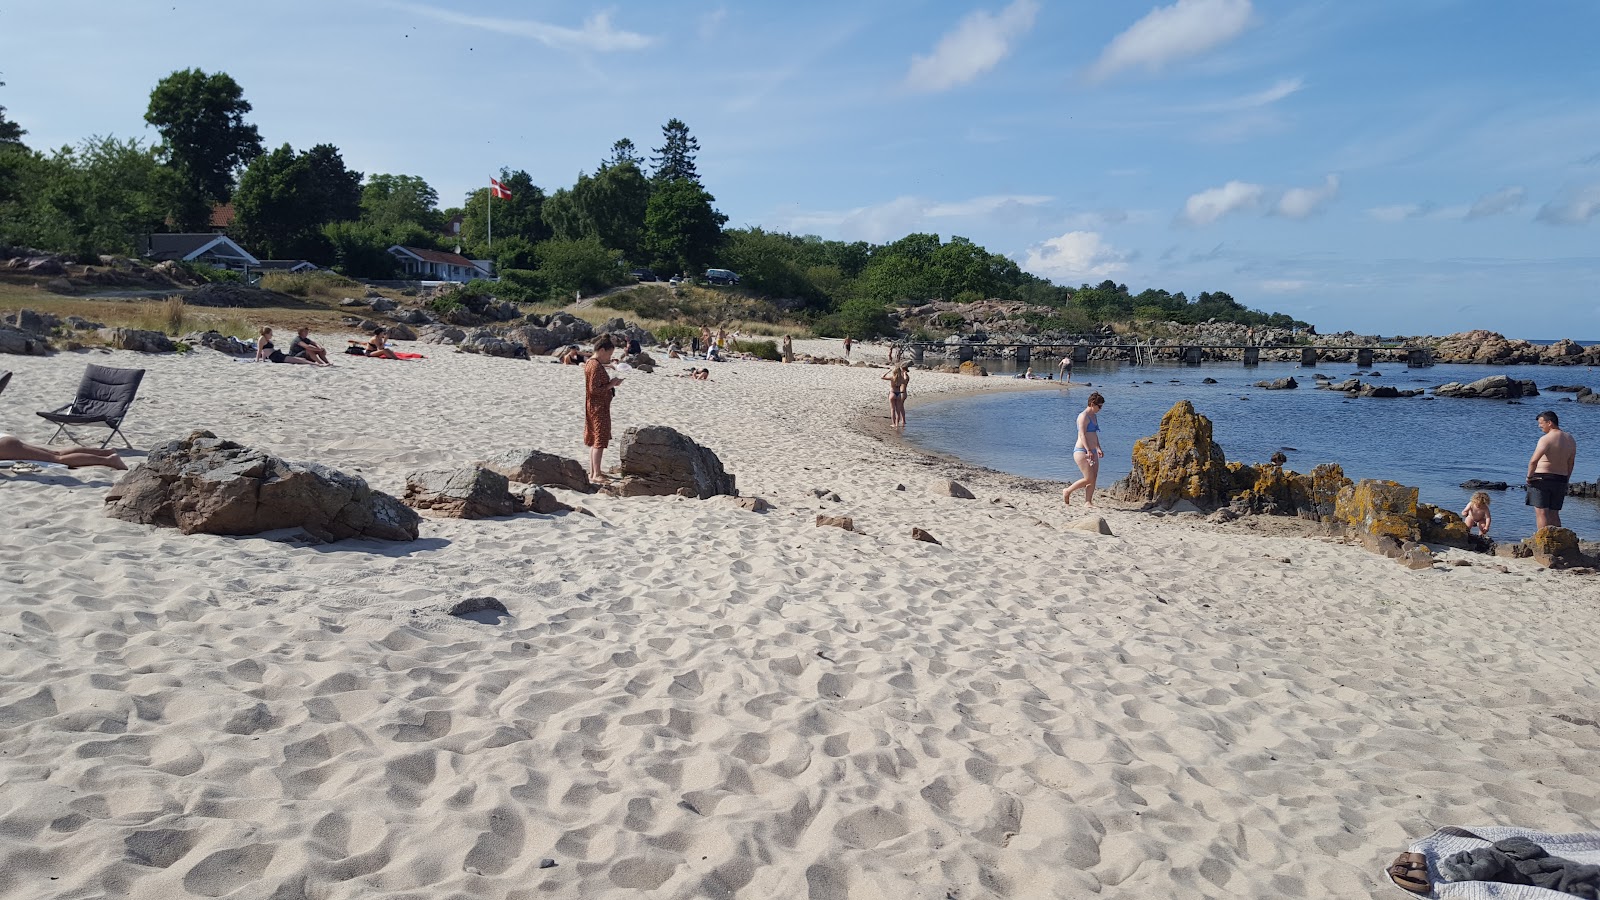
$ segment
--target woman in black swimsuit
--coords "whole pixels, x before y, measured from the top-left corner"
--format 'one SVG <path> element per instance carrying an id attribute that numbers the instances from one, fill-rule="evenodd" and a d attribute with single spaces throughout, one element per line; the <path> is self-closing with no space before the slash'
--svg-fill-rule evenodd
<path id="1" fill-rule="evenodd" d="M 274 347 L 272 340 L 272 328 L 263 326 L 260 331 L 260 335 L 257 344 L 256 360 L 277 363 L 286 363 L 308 365 L 315 365 L 311 360 L 301 357 L 289 356 Z"/>
<path id="2" fill-rule="evenodd" d="M 905 402 L 909 384 L 909 372 L 906 364 L 902 362 L 895 365 L 890 372 L 884 374 L 880 379 L 890 381 L 891 393 L 890 399 L 891 405 L 891 427 L 903 427 L 905 423 Z"/>

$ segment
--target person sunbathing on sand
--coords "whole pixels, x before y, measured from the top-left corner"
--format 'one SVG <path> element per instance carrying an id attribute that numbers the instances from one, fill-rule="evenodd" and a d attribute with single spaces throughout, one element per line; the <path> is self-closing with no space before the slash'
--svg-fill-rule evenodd
<path id="1" fill-rule="evenodd" d="M 387 329 L 380 327 L 374 331 L 372 336 L 365 345 L 365 355 L 369 357 L 393 359 L 398 359 L 397 354 L 386 346 Z"/>
<path id="2" fill-rule="evenodd" d="M 10 435 L 0 433 L 0 460 L 55 463 L 73 468 L 101 466 L 124 471 L 127 467 L 115 450 L 90 448 L 77 446 L 57 450 L 28 444 Z"/>

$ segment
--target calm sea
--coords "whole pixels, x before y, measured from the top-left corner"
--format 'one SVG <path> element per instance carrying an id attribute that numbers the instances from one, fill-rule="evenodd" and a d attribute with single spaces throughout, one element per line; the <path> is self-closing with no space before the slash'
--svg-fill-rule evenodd
<path id="1" fill-rule="evenodd" d="M 1075 368 L 1075 386 L 960 398 L 911 409 L 905 434 L 909 442 L 993 469 L 1029 477 L 1069 481 L 1080 475 L 1072 459 L 1076 417 L 1091 389 L 1108 398 L 1100 419 L 1106 456 L 1099 483 L 1102 488 L 1128 473 L 1133 441 L 1156 433 L 1161 416 L 1177 401 L 1187 399 L 1214 422 L 1214 435 L 1230 461 L 1261 462 L 1282 449 L 1294 471 L 1307 472 L 1322 462 L 1339 462 L 1349 478 L 1386 478 L 1419 487 L 1421 500 L 1459 511 L 1471 494 L 1458 486 L 1469 478 L 1509 482 L 1512 490 L 1490 493 L 1495 538 L 1515 540 L 1533 532 L 1533 517 L 1522 490 L 1528 459 L 1540 434 L 1534 422 L 1538 411 L 1553 408 L 1580 445 L 1574 480 L 1594 480 L 1600 469 L 1600 407 L 1571 403 L 1572 394 L 1548 393 L 1514 402 L 1439 398 L 1355 399 L 1313 388 L 1315 371 L 1339 381 L 1357 373 L 1352 365 L 1326 363 L 1311 371 L 1290 363 L 1265 363 L 1249 370 L 1238 364 L 1128 366 L 1117 363 L 1092 363 Z M 1431 388 L 1450 381 L 1468 382 L 1496 373 L 1547 384 L 1584 385 L 1600 391 L 1600 373 L 1583 367 L 1495 367 L 1444 365 L 1412 370 L 1393 363 L 1362 379 L 1403 389 Z M 1584 539 L 1600 539 L 1600 502 L 1568 497 L 1561 519 Z M 1298 390 L 1266 391 L 1252 383 L 1290 375 L 1302 383 Z M 1005 378 L 1004 365 L 986 360 L 989 370 Z"/>

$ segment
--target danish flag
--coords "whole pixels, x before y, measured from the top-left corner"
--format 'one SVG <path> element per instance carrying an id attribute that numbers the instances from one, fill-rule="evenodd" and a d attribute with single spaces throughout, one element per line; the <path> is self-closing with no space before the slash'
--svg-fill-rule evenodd
<path id="1" fill-rule="evenodd" d="M 512 198 L 512 193 L 501 183 L 497 179 L 491 178 L 491 192 L 493 197 L 499 199 L 508 200 Z"/>

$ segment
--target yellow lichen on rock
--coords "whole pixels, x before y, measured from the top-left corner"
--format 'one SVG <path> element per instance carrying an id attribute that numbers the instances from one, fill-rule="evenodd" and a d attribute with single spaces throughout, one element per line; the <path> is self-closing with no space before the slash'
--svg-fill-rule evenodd
<path id="1" fill-rule="evenodd" d="M 1425 543 L 1435 543 L 1458 546 L 1467 546 L 1470 542 L 1470 531 L 1461 517 L 1456 513 L 1427 504 L 1418 503 L 1418 517 L 1421 533 L 1421 540 Z"/>
<path id="2" fill-rule="evenodd" d="M 1534 560 L 1544 566 L 1557 568 L 1577 564 L 1583 561 L 1576 534 L 1571 530 L 1563 527 L 1547 526 L 1536 531 L 1534 535 L 1524 542 L 1524 546 L 1531 551 Z"/>
<path id="3" fill-rule="evenodd" d="M 1127 477 L 1112 487 L 1113 494 L 1128 500 L 1148 502 L 1169 506 L 1181 500 L 1188 500 L 1202 507 L 1211 507 L 1227 501 L 1231 478 L 1222 449 L 1212 438 L 1212 421 L 1197 413 L 1190 401 L 1179 401 L 1164 415 L 1157 435 L 1137 440 L 1132 453 L 1132 469 Z"/>
<path id="4" fill-rule="evenodd" d="M 1336 500 L 1334 514 L 1336 519 L 1348 526 L 1381 537 L 1391 537 L 1398 541 L 1419 541 L 1422 536 L 1418 516 L 1418 489 L 1389 481 L 1365 479 L 1341 490 Z"/>

